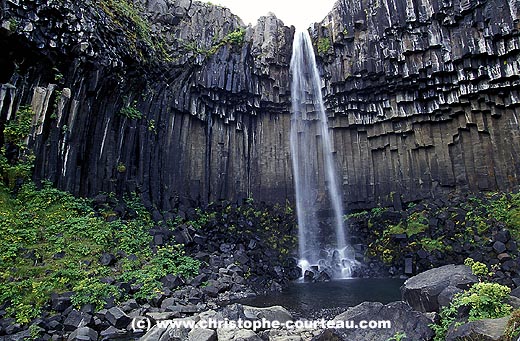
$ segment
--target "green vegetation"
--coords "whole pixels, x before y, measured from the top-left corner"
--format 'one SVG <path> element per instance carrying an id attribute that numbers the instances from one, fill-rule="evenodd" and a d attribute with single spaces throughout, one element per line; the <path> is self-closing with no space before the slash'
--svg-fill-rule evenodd
<path id="1" fill-rule="evenodd" d="M 125 173 L 126 171 L 126 165 L 124 163 L 120 162 L 118 162 L 117 167 L 116 167 L 118 172 L 121 173 Z"/>
<path id="2" fill-rule="evenodd" d="M 459 310 L 464 306 L 469 308 L 469 316 L 468 321 L 472 321 L 490 318 L 498 318 L 506 316 L 511 313 L 512 307 L 506 302 L 510 292 L 510 288 L 496 283 L 480 282 L 475 284 L 468 290 L 456 295 L 449 306 L 443 308 L 440 313 L 440 323 L 429 325 L 435 332 L 435 341 L 445 340 L 446 334 L 450 326 L 454 323 L 459 326 L 462 322 L 456 322 Z"/>
<path id="3" fill-rule="evenodd" d="M 405 254 L 412 255 L 422 250 L 427 252 L 427 256 L 432 258 L 431 264 L 442 264 L 442 258 L 446 255 L 457 258 L 459 263 L 470 254 L 453 253 L 454 247 L 466 245 L 465 251 L 470 248 L 489 246 L 489 242 L 498 231 L 505 229 L 509 231 L 513 240 L 520 241 L 520 193 L 481 193 L 460 200 L 449 207 L 441 207 L 427 202 L 423 203 L 409 203 L 404 211 L 398 212 L 390 209 L 379 207 L 368 210 L 347 215 L 345 219 L 352 219 L 352 223 L 355 228 L 368 230 L 365 242 L 368 246 L 366 255 L 371 258 L 378 258 L 389 265 L 399 266 L 402 262 Z M 428 266 L 425 260 L 418 270 L 426 270 Z"/>
<path id="4" fill-rule="evenodd" d="M 297 242 L 294 227 L 296 224 L 292 210 L 289 205 L 278 205 L 271 206 L 255 203 L 252 199 L 248 199 L 243 204 L 238 206 L 233 204 L 227 203 L 212 204 L 204 210 L 196 209 L 196 214 L 194 218 L 190 220 L 178 219 L 174 221 L 169 221 L 168 224 L 172 229 L 179 225 L 184 224 L 198 230 L 208 230 L 212 232 L 218 231 L 223 235 L 228 235 L 234 239 L 241 239 L 248 242 L 253 239 L 265 244 L 265 247 L 274 250 L 281 259 L 285 259 L 288 254 L 296 249 Z"/>
<path id="5" fill-rule="evenodd" d="M 329 53 L 329 52 L 331 49 L 331 42 L 329 38 L 327 37 L 323 37 L 318 40 L 317 48 L 318 54 L 323 55 Z"/>
<path id="6" fill-rule="evenodd" d="M 398 255 L 408 252 L 412 249 L 421 247 L 427 251 L 438 250 L 447 250 L 449 247 L 443 243 L 442 238 L 433 239 L 424 235 L 429 229 L 425 211 L 418 211 L 410 214 L 405 221 L 403 220 L 396 224 L 387 224 L 382 231 L 374 231 L 376 238 L 373 242 L 369 244 L 368 251 L 369 256 L 374 257 L 378 257 L 384 262 L 388 264 L 392 263 Z M 395 242 L 395 238 L 400 235 L 406 235 L 406 238 L 411 241 L 407 248 L 402 248 Z M 379 219 L 384 210 L 379 207 L 371 210 L 370 219 Z"/>
<path id="7" fill-rule="evenodd" d="M 227 45 L 239 46 L 243 45 L 244 41 L 245 33 L 245 29 L 239 28 L 229 33 L 224 37 L 220 40 L 215 42 L 209 49 L 205 49 L 198 46 L 197 42 L 189 42 L 184 44 L 184 48 L 188 51 L 193 52 L 197 54 L 202 54 L 208 56 L 214 55 L 222 46 Z"/>
<path id="8" fill-rule="evenodd" d="M 133 119 L 137 120 L 143 118 L 143 114 L 137 109 L 137 101 L 135 101 L 130 105 L 128 105 L 124 107 L 119 111 L 119 115 L 120 115 L 129 119 L 133 120 Z"/>
<path id="9" fill-rule="evenodd" d="M 15 18 L 10 18 L 9 21 L 9 30 L 12 32 L 16 31 L 19 25 L 19 20 Z"/>
<path id="10" fill-rule="evenodd" d="M 480 278 L 483 278 L 490 275 L 489 269 L 488 269 L 487 265 L 481 262 L 475 261 L 471 258 L 467 258 L 464 262 L 466 266 L 470 267 L 473 274 Z"/>
<path id="11" fill-rule="evenodd" d="M 446 333 L 452 324 L 456 326 L 463 324 L 464 322 L 460 320 L 459 312 L 463 306 L 469 309 L 467 321 L 474 321 L 484 319 L 491 319 L 503 317 L 511 314 L 512 308 L 507 302 L 511 289 L 506 286 L 495 283 L 481 281 L 474 284 L 467 290 L 455 295 L 449 306 L 442 308 L 440 314 L 440 321 L 436 324 L 429 325 L 435 332 L 435 341 L 445 340 Z M 470 266 L 474 274 L 481 280 L 488 275 L 489 271 L 486 265 L 469 258 L 465 260 L 465 265 Z"/>
<path id="12" fill-rule="evenodd" d="M 146 18 L 142 16 L 143 10 L 141 9 L 131 1 L 127 0 L 100 0 L 99 5 L 100 7 L 118 28 L 122 29 L 129 41 L 131 51 L 135 51 L 142 60 L 147 55 L 150 50 L 158 54 L 156 55 L 166 61 L 170 61 L 171 57 L 164 47 L 164 43 L 163 38 L 152 33 L 151 24 Z"/>
<path id="13" fill-rule="evenodd" d="M 3 133 L 4 139 L 4 144 L 0 150 L 0 179 L 8 188 L 13 189 L 18 182 L 26 180 L 30 178 L 34 160 L 35 158 L 32 152 L 27 148 L 26 141 L 31 131 L 31 124 L 34 114 L 31 108 L 27 106 L 19 109 L 12 119 L 5 124 Z"/>
<path id="14" fill-rule="evenodd" d="M 402 341 L 406 339 L 407 337 L 406 333 L 404 332 L 397 332 L 390 338 L 386 340 L 389 341 Z"/>
<path id="15" fill-rule="evenodd" d="M 475 232 L 479 234 L 487 232 L 493 221 L 499 221 L 505 223 L 514 238 L 518 240 L 520 239 L 520 193 L 502 194 L 489 193 L 485 199 L 479 198 L 470 198 L 470 205 L 466 205 L 468 212 L 466 216 L 466 220 L 472 223 L 473 226 L 468 228 L 468 232 Z"/>
<path id="16" fill-rule="evenodd" d="M 42 308 L 47 304 L 52 293 L 75 291 L 71 301 L 78 307 L 90 303 L 100 308 L 109 297 L 119 300 L 127 298 L 116 286 L 100 281 L 104 276 L 136 284 L 141 288 L 134 294 L 134 298 L 146 298 L 155 295 L 162 287 L 159 280 L 167 274 L 181 274 L 188 277 L 197 275 L 199 262 L 185 255 L 181 245 L 168 245 L 154 253 L 149 246 L 152 238 L 148 231 L 153 225 L 150 215 L 135 196 L 125 197 L 125 203 L 135 214 L 136 218 L 125 220 L 119 219 L 109 206 L 95 210 L 89 201 L 58 190 L 46 183 L 40 191 L 31 182 L 22 186 L 18 194 L 14 195 L 5 187 L 0 187 L 0 304 L 9 302 L 8 313 L 20 323 L 27 323 L 40 314 Z M 118 262 L 112 266 L 105 266 L 100 263 L 100 257 L 104 252 L 118 255 Z"/>

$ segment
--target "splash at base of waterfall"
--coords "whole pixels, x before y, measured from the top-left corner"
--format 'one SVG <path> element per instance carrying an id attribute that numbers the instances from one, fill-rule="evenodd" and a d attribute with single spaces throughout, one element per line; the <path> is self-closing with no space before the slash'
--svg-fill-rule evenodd
<path id="1" fill-rule="evenodd" d="M 300 282 L 316 282 L 327 281 L 333 279 L 345 279 L 352 278 L 353 271 L 361 264 L 354 259 L 354 250 L 348 246 L 341 249 L 324 249 L 320 251 L 319 258 L 315 261 L 310 261 L 306 259 L 298 259 L 298 266 L 302 271 L 302 275 L 299 279 Z"/>

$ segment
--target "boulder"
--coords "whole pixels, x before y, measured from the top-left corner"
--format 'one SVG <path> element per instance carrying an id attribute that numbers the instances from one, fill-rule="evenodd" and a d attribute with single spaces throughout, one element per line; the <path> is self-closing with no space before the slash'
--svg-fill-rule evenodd
<path id="1" fill-rule="evenodd" d="M 504 334 L 509 317 L 505 317 L 497 319 L 487 319 L 468 322 L 457 327 L 450 328 L 446 336 L 446 341 L 471 341 L 475 340 L 482 341 L 492 341 L 505 340 Z"/>
<path id="2" fill-rule="evenodd" d="M 288 321 L 293 320 L 291 313 L 286 309 L 280 306 L 274 306 L 270 307 L 262 308 L 253 307 L 244 305 L 243 310 L 245 317 L 249 320 L 258 320 L 277 321 L 283 323 Z"/>
<path id="3" fill-rule="evenodd" d="M 107 312 L 105 316 L 105 317 L 111 325 L 118 329 L 126 329 L 130 324 L 131 320 L 129 316 L 123 311 L 120 308 L 116 307 L 111 307 Z"/>
<path id="4" fill-rule="evenodd" d="M 91 323 L 92 319 L 92 316 L 86 313 L 81 312 L 76 310 L 72 310 L 68 315 L 63 323 L 65 331 L 73 331 L 86 326 Z"/>
<path id="5" fill-rule="evenodd" d="M 414 310 L 404 302 L 394 302 L 384 305 L 378 302 L 365 302 L 353 307 L 349 308 L 343 313 L 335 317 L 332 321 L 345 321 L 345 323 L 353 323 L 358 326 L 360 326 L 361 321 L 381 321 L 389 324 L 385 326 L 382 325 L 377 328 L 362 328 L 327 329 L 323 331 L 321 335 L 316 338 L 319 340 L 358 340 L 385 341 L 392 337 L 398 332 L 404 332 L 409 340 L 429 340 L 433 337 L 434 333 L 428 325 L 433 322 L 423 314 Z M 331 338 L 329 339 L 322 336 L 327 333 Z"/>
<path id="6" fill-rule="evenodd" d="M 472 274 L 471 269 L 464 265 L 447 265 L 434 269 L 428 270 L 406 280 L 401 289 L 403 300 L 407 302 L 414 309 L 421 312 L 438 312 L 440 307 L 446 302 L 439 303 L 439 295 L 449 286 L 460 289 L 466 289 L 472 284 L 477 282 L 478 278 Z"/>

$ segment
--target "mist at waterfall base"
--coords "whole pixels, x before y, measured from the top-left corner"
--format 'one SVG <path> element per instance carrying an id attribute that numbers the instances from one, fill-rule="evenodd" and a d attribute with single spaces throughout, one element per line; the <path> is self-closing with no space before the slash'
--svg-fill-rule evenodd
<path id="1" fill-rule="evenodd" d="M 307 31 L 295 32 L 290 69 L 291 73 L 291 85 L 292 111 L 290 141 L 295 188 L 298 229 L 299 265 L 303 273 L 315 280 L 321 276 L 323 281 L 332 278 L 350 278 L 355 263 L 352 249 L 346 241 L 341 190 L 332 153 L 332 144 L 321 89 L 321 82 L 310 37 Z M 333 228 L 330 232 L 324 233 L 321 227 L 323 221 L 319 214 L 324 211 L 332 213 L 330 218 Z"/>

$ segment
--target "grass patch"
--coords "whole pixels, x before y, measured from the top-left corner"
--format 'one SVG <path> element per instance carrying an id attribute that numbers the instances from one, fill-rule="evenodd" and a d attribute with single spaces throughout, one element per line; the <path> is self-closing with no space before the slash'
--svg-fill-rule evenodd
<path id="1" fill-rule="evenodd" d="M 125 205 L 135 212 L 135 218 L 126 220 L 114 219 L 108 207 L 95 211 L 89 200 L 74 197 L 47 184 L 40 191 L 32 184 L 25 184 L 15 197 L 5 186 L 0 188 L 0 304 L 8 303 L 7 312 L 20 323 L 26 323 L 38 316 L 49 301 L 51 294 L 73 291 L 72 303 L 78 307 L 87 304 L 93 304 L 100 309 L 109 297 L 118 300 L 130 298 L 115 286 L 101 281 L 102 277 L 110 277 L 135 284 L 140 287 L 134 297 L 139 298 L 151 297 L 162 288 L 159 280 L 167 274 L 181 274 L 187 277 L 197 275 L 200 263 L 185 255 L 182 246 L 170 245 L 153 253 L 150 247 L 152 236 L 147 232 L 154 225 L 150 215 L 134 195 L 125 199 Z M 102 266 L 99 260 L 103 252 L 120 255 L 116 266 Z"/>

